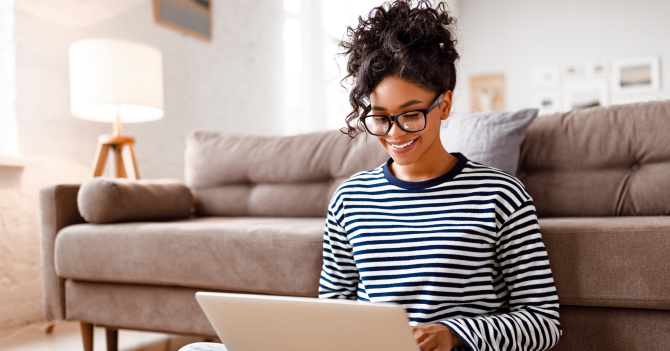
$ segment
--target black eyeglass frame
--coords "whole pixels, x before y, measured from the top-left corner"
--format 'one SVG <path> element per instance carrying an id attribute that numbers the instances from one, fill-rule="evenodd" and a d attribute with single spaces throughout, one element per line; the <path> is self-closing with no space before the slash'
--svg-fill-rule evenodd
<path id="1" fill-rule="evenodd" d="M 401 130 L 410 133 L 415 133 L 424 130 L 427 124 L 427 115 L 436 107 L 441 103 L 443 96 L 443 92 L 436 97 L 436 99 L 425 109 L 419 109 L 402 112 L 391 116 L 379 115 L 366 115 L 361 118 L 361 122 L 368 133 L 372 135 L 378 136 L 382 136 L 388 134 L 392 128 L 392 124 L 395 122 Z M 398 122 L 398 117 L 404 114 L 410 113 L 412 112 L 419 112 L 423 113 L 424 119 L 424 125 L 422 129 L 411 131 L 407 130 Z M 365 123 L 365 119 L 370 117 L 374 117 L 379 118 L 381 117 L 386 118 L 388 125 L 387 131 L 381 134 L 376 134 L 371 132 Z M 368 106 L 368 110 L 372 107 Z"/>

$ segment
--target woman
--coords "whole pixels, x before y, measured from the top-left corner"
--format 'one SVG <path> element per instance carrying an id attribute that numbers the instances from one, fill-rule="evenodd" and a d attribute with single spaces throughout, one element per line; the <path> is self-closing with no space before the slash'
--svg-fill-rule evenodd
<path id="1" fill-rule="evenodd" d="M 414 8 L 408 0 L 398 0 L 372 10 L 368 19 L 360 19 L 357 28 L 347 28 L 348 40 L 342 44 L 349 58 L 347 72 L 354 85 L 349 96 L 353 110 L 346 119 L 348 128 L 344 131 L 352 137 L 361 132 L 374 135 L 390 157 L 386 163 L 371 171 L 357 173 L 341 184 L 330 201 L 325 229 L 319 297 L 399 303 L 407 310 L 417 342 L 422 351 L 447 350 L 458 347 L 474 350 L 546 350 L 555 345 L 561 334 L 557 297 L 545 248 L 543 244 L 532 199 L 519 181 L 507 173 L 469 160 L 462 154 L 446 152 L 440 140 L 440 123 L 448 118 L 456 79 L 455 61 L 459 58 L 451 32 L 452 19 L 441 2 L 435 9 L 429 1 L 421 1 Z M 195 344 L 182 350 L 226 350 L 221 344 Z"/>
<path id="2" fill-rule="evenodd" d="M 350 99 L 353 110 L 347 118 L 347 133 L 352 137 L 362 131 L 374 135 L 390 156 L 388 162 L 374 170 L 356 174 L 340 185 L 330 202 L 324 240 L 324 258 L 319 291 L 320 298 L 353 299 L 376 302 L 394 302 L 404 306 L 412 323 L 415 337 L 422 351 L 467 347 L 472 350 L 545 350 L 555 345 L 561 334 L 558 311 L 558 301 L 545 248 L 543 244 L 532 199 L 519 181 L 505 172 L 468 160 L 465 155 L 447 153 L 440 140 L 440 123 L 449 116 L 456 78 L 455 61 L 459 58 L 451 32 L 452 19 L 441 2 L 435 9 L 428 1 L 420 1 L 415 8 L 406 0 L 398 0 L 373 9 L 368 19 L 360 19 L 357 28 L 349 28 L 343 46 L 348 57 L 347 77 L 353 81 Z"/>

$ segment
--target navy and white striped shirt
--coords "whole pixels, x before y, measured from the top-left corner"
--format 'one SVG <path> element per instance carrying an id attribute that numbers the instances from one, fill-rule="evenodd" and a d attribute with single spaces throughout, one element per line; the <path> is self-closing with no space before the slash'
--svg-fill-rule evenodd
<path id="1" fill-rule="evenodd" d="M 532 200 L 522 184 L 508 173 L 471 161 L 461 154 L 454 154 L 459 160 L 449 172 L 437 178 L 420 182 L 401 181 L 390 173 L 387 163 L 371 171 L 357 173 L 341 184 L 330 202 L 325 228 L 323 254 L 324 261 L 320 280 L 319 297 L 397 303 L 406 309 L 412 325 L 428 323 L 442 323 L 451 329 L 473 350 L 545 350 L 555 345 L 561 335 L 558 298 Z"/>

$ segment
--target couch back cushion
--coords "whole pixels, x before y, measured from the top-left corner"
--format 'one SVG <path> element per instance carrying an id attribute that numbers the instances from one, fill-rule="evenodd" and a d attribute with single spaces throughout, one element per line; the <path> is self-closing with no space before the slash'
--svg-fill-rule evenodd
<path id="1" fill-rule="evenodd" d="M 517 176 L 524 183 L 534 200 L 539 216 L 551 217 L 584 216 L 670 215 L 670 101 L 663 101 L 587 109 L 537 117 L 528 128 L 522 148 Z"/>
<path id="2" fill-rule="evenodd" d="M 339 131 L 329 131 L 285 137 L 222 134 L 218 132 L 197 132 L 188 136 L 186 141 L 185 174 L 186 183 L 195 194 L 196 214 L 204 216 L 275 216 L 298 217 L 326 217 L 328 202 L 338 186 L 356 172 L 373 169 L 381 165 L 389 156 L 375 138 L 362 134 L 351 140 Z"/>

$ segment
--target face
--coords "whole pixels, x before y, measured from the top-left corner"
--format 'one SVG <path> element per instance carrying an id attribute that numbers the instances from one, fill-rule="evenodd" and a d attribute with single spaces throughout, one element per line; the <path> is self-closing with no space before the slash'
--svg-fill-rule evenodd
<path id="1" fill-rule="evenodd" d="M 402 166 L 409 166 L 413 165 L 420 166 L 430 164 L 432 155 L 435 155 L 444 149 L 439 138 L 440 122 L 449 116 L 452 93 L 448 91 L 444 93 L 442 102 L 426 115 L 426 127 L 422 131 L 411 133 L 403 131 L 394 121 L 389 132 L 385 135 L 377 137 L 381 144 L 386 150 L 397 165 Z M 415 84 L 396 77 L 387 77 L 377 85 L 370 96 L 371 108 L 370 114 L 389 116 L 408 111 L 427 108 L 435 99 L 437 94 L 431 91 L 422 88 Z"/>

